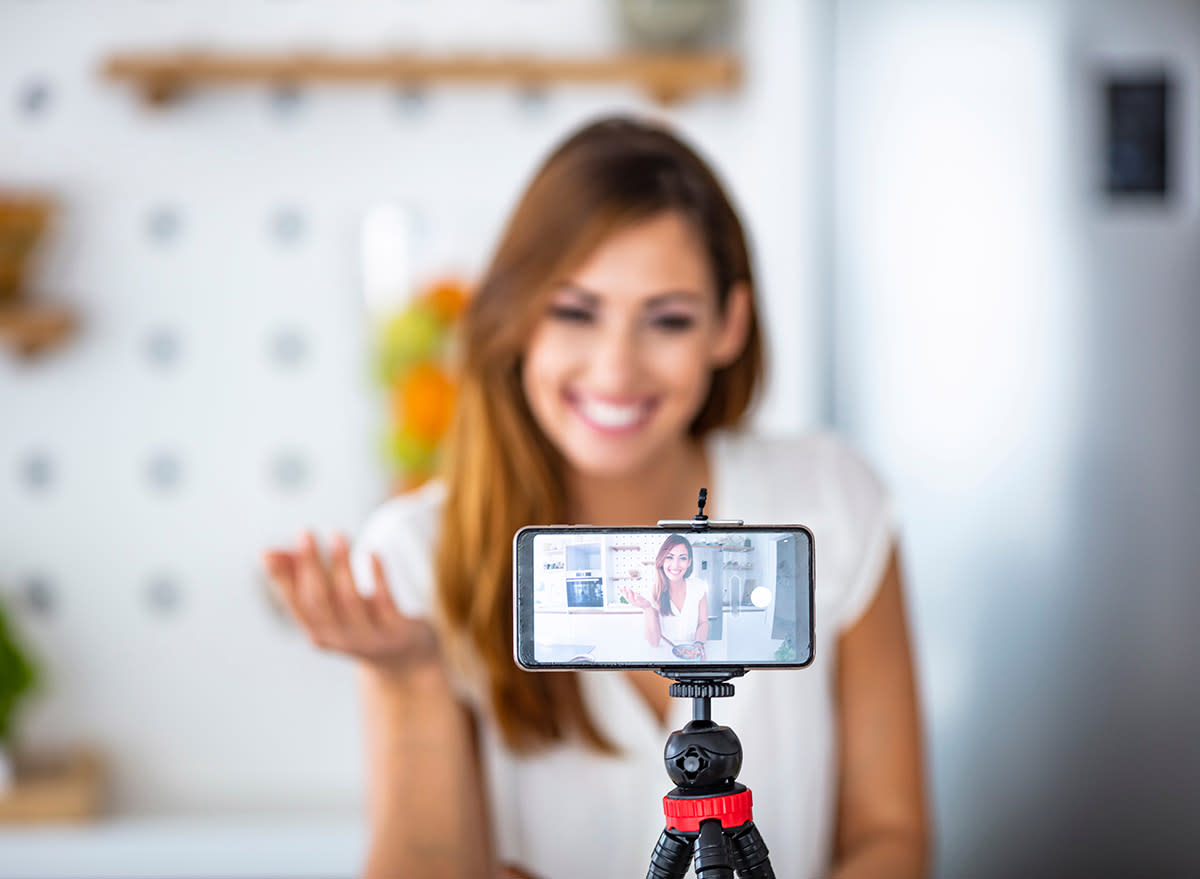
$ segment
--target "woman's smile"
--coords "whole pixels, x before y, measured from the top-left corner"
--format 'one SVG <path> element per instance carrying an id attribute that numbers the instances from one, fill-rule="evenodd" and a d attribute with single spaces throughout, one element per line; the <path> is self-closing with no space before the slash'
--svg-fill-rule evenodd
<path id="1" fill-rule="evenodd" d="M 631 397 L 615 398 L 575 391 L 567 391 L 565 395 L 569 408 L 592 429 L 607 434 L 633 433 L 649 422 L 658 401 L 653 397 Z"/>

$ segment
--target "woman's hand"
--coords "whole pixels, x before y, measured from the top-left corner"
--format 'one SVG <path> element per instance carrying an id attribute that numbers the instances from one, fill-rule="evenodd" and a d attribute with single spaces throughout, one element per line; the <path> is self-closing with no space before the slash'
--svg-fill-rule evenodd
<path id="1" fill-rule="evenodd" d="M 334 535 L 327 564 L 322 558 L 312 533 L 304 532 L 294 550 L 268 550 L 262 555 L 266 570 L 290 611 L 315 647 L 343 653 L 387 670 L 408 670 L 435 662 L 440 658 L 434 631 L 427 622 L 402 615 L 394 603 L 382 566 L 377 556 L 370 555 L 375 592 L 365 598 L 356 587 L 350 565 L 348 543 L 342 535 Z"/>
<path id="2" fill-rule="evenodd" d="M 633 606 L 639 607 L 644 610 L 654 610 L 653 604 L 643 595 L 625 586 L 621 586 L 619 591 L 624 598 Z"/>
<path id="3" fill-rule="evenodd" d="M 619 591 L 632 606 L 640 608 L 643 612 L 643 632 L 648 644 L 652 647 L 658 646 L 661 638 L 661 623 L 659 611 L 651 601 L 641 594 L 623 585 Z"/>

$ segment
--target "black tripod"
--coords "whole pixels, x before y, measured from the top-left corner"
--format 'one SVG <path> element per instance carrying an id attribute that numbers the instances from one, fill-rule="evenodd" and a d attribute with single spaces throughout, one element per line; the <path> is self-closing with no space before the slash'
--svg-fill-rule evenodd
<path id="1" fill-rule="evenodd" d="M 728 678 L 746 673 L 744 669 L 708 673 L 659 671 L 666 677 L 678 678 L 669 690 L 672 697 L 693 699 L 693 720 L 669 736 L 663 756 L 667 772 L 677 786 L 663 798 L 666 826 L 654 849 L 646 879 L 683 879 L 694 857 L 697 879 L 750 879 L 775 879 L 765 844 L 752 819 L 752 795 L 749 789 L 735 781 L 742 764 L 742 747 L 733 729 L 715 724 L 711 718 L 711 698 L 733 695 L 734 689 Z"/>

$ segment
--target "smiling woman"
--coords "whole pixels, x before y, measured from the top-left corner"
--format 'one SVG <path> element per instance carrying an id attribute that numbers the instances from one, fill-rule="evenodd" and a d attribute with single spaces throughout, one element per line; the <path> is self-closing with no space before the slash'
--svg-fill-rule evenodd
<path id="1" fill-rule="evenodd" d="M 761 371 L 761 346 L 752 298 L 753 279 L 742 225 L 719 181 L 695 152 L 666 130 L 626 119 L 608 119 L 587 126 L 565 141 L 535 174 L 511 218 L 465 318 L 459 407 L 448 453 L 447 491 L 435 564 L 438 609 L 448 629 L 444 642 L 485 663 L 494 716 L 509 747 L 532 748 L 570 738 L 572 728 L 597 749 L 612 749 L 580 699 L 578 682 L 571 676 L 526 674 L 515 668 L 512 657 L 511 559 L 496 552 L 525 524 L 570 521 L 640 524 L 689 511 L 710 466 L 700 439 L 714 428 L 736 425 L 756 391 Z"/>
<path id="2" fill-rule="evenodd" d="M 824 875 L 835 865 L 859 876 L 919 876 L 924 850 L 924 814 L 915 705 L 886 494 L 869 469 L 841 443 L 824 435 L 771 442 L 736 432 L 760 383 L 762 355 L 748 252 L 739 218 L 709 166 L 670 130 L 617 117 L 586 125 L 550 155 L 521 197 L 464 318 L 459 388 L 443 480 L 381 506 L 366 522 L 353 553 L 339 540 L 326 564 L 310 536 L 297 551 L 268 554 L 272 574 L 315 643 L 362 659 L 371 765 L 373 840 L 368 875 L 489 876 L 499 863 L 520 864 L 549 879 L 643 875 L 662 824 L 662 744 L 677 716 L 663 680 L 644 670 L 609 674 L 522 671 L 513 657 L 512 539 L 528 524 L 644 525 L 693 514 L 697 487 L 711 484 L 718 509 L 761 522 L 815 523 L 825 563 L 818 576 L 817 638 L 835 643 L 808 672 L 760 674 L 746 680 L 722 717 L 739 730 L 778 875 Z M 707 591 L 686 538 L 673 536 L 658 551 L 653 599 L 624 589 L 625 600 L 641 609 L 646 640 L 703 657 L 708 633 Z M 563 807 L 574 793 L 588 808 Z"/>

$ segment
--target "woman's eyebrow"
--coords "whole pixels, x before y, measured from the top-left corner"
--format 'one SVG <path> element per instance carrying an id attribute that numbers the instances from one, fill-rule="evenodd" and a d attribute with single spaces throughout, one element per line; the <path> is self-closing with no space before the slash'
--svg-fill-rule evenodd
<path id="1" fill-rule="evenodd" d="M 601 299 L 600 295 L 579 285 L 569 281 L 561 281 L 555 287 L 555 292 L 562 293 L 569 293 L 583 299 L 588 305 L 596 305 Z"/>
<path id="2" fill-rule="evenodd" d="M 678 301 L 701 303 L 706 301 L 705 295 L 699 291 L 687 290 L 672 290 L 655 295 L 648 302 L 648 306 L 655 307 L 671 304 Z"/>
<path id="3" fill-rule="evenodd" d="M 654 295 L 647 300 L 647 307 L 659 307 L 681 301 L 690 303 L 694 302 L 702 304 L 707 300 L 705 294 L 699 291 L 683 289 L 665 291 Z M 556 292 L 570 293 L 579 297 L 591 305 L 598 304 L 603 298 L 601 294 L 568 280 L 559 282 L 555 287 Z"/>

